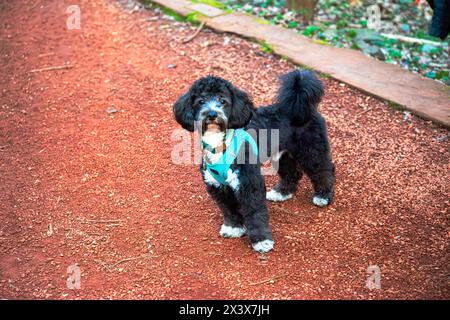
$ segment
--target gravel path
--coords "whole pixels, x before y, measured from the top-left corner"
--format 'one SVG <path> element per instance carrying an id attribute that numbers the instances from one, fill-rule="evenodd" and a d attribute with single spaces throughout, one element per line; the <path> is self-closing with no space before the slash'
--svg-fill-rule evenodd
<path id="1" fill-rule="evenodd" d="M 207 196 L 195 165 L 180 167 L 171 163 L 172 131 L 178 127 L 171 115 L 172 102 L 198 77 L 210 73 L 222 76 L 251 93 L 257 105 L 270 102 L 276 90 L 276 77 L 294 67 L 288 63 L 262 53 L 257 45 L 230 35 L 221 35 L 205 30 L 189 44 L 180 41 L 195 31 L 189 25 L 169 20 L 152 11 L 134 10 L 113 0 L 79 0 L 81 11 L 81 30 L 66 30 L 67 1 L 17 1 L 0 3 L 0 238 L 0 298 L 49 298 L 54 299 L 109 298 L 152 299 L 165 298 L 249 298 L 262 299 L 407 298 L 450 298 L 448 282 L 449 266 L 449 132 L 430 123 L 391 109 L 384 103 L 330 79 L 323 78 L 328 91 L 320 109 L 327 120 L 337 172 L 336 198 L 333 205 L 323 210 L 310 204 L 312 189 L 308 179 L 303 180 L 295 198 L 285 203 L 269 205 L 276 246 L 267 256 L 254 253 L 246 239 L 222 239 L 218 233 L 221 219 L 218 209 Z M 367 267 L 377 265 L 381 271 L 381 290 L 366 289 Z M 67 268 L 75 264 L 81 269 L 81 289 L 67 288 Z M 35 72 L 29 70 L 66 65 L 74 66 L 70 69 Z M 273 176 L 266 180 L 269 186 L 276 182 Z"/>

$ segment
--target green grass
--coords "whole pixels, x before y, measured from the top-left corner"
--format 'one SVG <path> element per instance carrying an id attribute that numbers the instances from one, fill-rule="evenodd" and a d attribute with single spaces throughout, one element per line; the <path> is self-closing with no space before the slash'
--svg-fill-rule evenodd
<path id="1" fill-rule="evenodd" d="M 387 101 L 389 107 L 394 110 L 402 112 L 406 110 L 406 108 L 396 103 L 391 101 Z"/>
<path id="2" fill-rule="evenodd" d="M 313 42 L 317 44 L 324 45 L 330 45 L 327 41 L 319 39 L 313 39 Z"/>
<path id="3" fill-rule="evenodd" d="M 266 42 L 265 41 L 261 41 L 259 42 L 261 51 L 267 54 L 273 54 L 274 52 L 274 50 L 272 46 Z"/>
<path id="4" fill-rule="evenodd" d="M 200 3 L 204 4 L 220 9 L 225 9 L 226 5 L 218 1 L 214 0 L 191 0 L 191 2 L 196 3 Z"/>
<path id="5" fill-rule="evenodd" d="M 169 16 L 173 18 L 177 21 L 180 22 L 188 22 L 194 25 L 198 25 L 199 23 L 199 18 L 204 16 L 200 13 L 194 11 L 189 13 L 187 16 L 184 16 L 171 9 L 154 3 L 150 0 L 141 0 L 139 1 L 143 3 L 146 5 L 158 7 L 164 14 Z M 195 0 L 196 1 L 200 2 L 201 1 Z M 207 1 L 209 0 L 204 0 Z"/>
<path id="6" fill-rule="evenodd" d="M 298 67 L 302 69 L 311 71 L 315 71 L 315 69 L 309 66 L 302 64 L 296 64 Z"/>
<path id="7" fill-rule="evenodd" d="M 194 12 L 190 12 L 186 17 L 185 20 L 190 23 L 194 25 L 198 25 L 201 17 L 205 17 L 201 13 L 193 11 Z"/>
<path id="8" fill-rule="evenodd" d="M 323 31 L 320 27 L 312 25 L 307 27 L 306 27 L 302 34 L 308 37 L 311 37 L 316 33 L 320 31 Z"/>
<path id="9" fill-rule="evenodd" d="M 256 22 L 260 24 L 266 25 L 270 25 L 271 24 L 270 21 L 267 20 L 262 18 L 256 17 Z M 254 17 L 254 16 L 250 14 L 250 15 Z"/>
<path id="10" fill-rule="evenodd" d="M 166 7 L 162 7 L 162 5 L 160 8 L 163 13 L 174 18 L 175 20 L 179 22 L 183 22 L 186 21 L 186 18 L 175 11 Z"/>
<path id="11" fill-rule="evenodd" d="M 423 30 L 419 30 L 415 32 L 413 36 L 414 37 L 421 39 L 423 39 L 437 42 L 441 42 L 441 39 L 438 38 L 433 36 L 430 36 L 427 31 Z"/>
<path id="12" fill-rule="evenodd" d="M 333 79 L 333 78 L 330 74 L 323 72 L 319 72 L 320 77 L 327 79 Z"/>

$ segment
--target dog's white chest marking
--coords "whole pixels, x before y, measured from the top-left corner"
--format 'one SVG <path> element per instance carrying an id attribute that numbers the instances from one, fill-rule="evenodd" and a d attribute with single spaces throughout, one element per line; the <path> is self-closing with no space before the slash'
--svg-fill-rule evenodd
<path id="1" fill-rule="evenodd" d="M 216 163 L 222 158 L 223 154 L 222 152 L 218 153 L 212 153 L 212 152 L 208 150 L 204 150 L 204 155 L 207 159 L 209 163 Z"/>
<path id="2" fill-rule="evenodd" d="M 202 136 L 202 141 L 207 144 L 213 148 L 215 148 L 222 145 L 224 141 L 224 136 L 225 136 L 224 132 L 206 131 Z"/>
<path id="3" fill-rule="evenodd" d="M 237 191 L 239 188 L 240 183 L 238 174 L 230 169 L 228 171 L 226 183 L 234 190 L 232 191 Z"/>
<path id="4" fill-rule="evenodd" d="M 203 170 L 204 176 L 203 174 L 204 180 L 204 182 L 209 185 L 213 186 L 217 188 L 220 187 L 220 182 L 217 181 L 211 174 L 208 170 Z"/>
<path id="5" fill-rule="evenodd" d="M 239 189 L 240 184 L 239 180 L 239 177 L 237 173 L 230 169 L 228 169 L 227 177 L 226 182 L 229 187 L 234 191 L 240 190 Z M 217 181 L 211 174 L 208 170 L 203 170 L 204 176 L 204 182 L 209 185 L 211 185 L 217 188 L 221 186 L 220 182 Z"/>
<path id="6" fill-rule="evenodd" d="M 223 145 L 224 141 L 225 134 L 222 132 L 206 131 L 202 136 L 202 141 L 207 144 L 213 148 L 215 148 Z M 240 184 L 238 174 L 231 169 L 228 169 L 226 182 L 229 187 L 234 191 L 238 190 Z M 208 170 L 204 170 L 204 182 L 217 188 L 221 186 L 220 182 L 215 179 Z M 205 155 L 210 163 L 215 163 L 221 159 L 223 155 L 223 152 L 214 153 L 209 150 L 204 150 Z"/>

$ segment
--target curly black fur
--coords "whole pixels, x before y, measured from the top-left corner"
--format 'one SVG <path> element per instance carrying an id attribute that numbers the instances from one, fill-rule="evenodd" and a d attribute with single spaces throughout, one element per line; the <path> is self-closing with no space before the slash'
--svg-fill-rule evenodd
<path id="1" fill-rule="evenodd" d="M 281 85 L 276 102 L 270 106 L 258 108 L 248 128 L 261 129 L 278 129 L 280 135 L 279 150 L 287 150 L 279 160 L 278 171 L 281 179 L 275 189 L 285 195 L 294 193 L 303 173 L 307 174 L 311 180 L 315 191 L 315 195 L 328 200 L 328 205 L 332 200 L 334 193 L 335 171 L 331 156 L 325 120 L 316 109 L 324 93 L 323 85 L 313 72 L 304 70 L 295 70 L 281 77 Z"/>
<path id="2" fill-rule="evenodd" d="M 252 129 L 257 132 L 262 129 L 270 130 L 279 129 L 279 146 L 269 146 L 269 155 L 278 150 L 283 151 L 278 164 L 279 181 L 274 189 L 282 195 L 289 195 L 294 193 L 300 180 L 305 172 L 311 180 L 316 196 L 321 198 L 325 205 L 331 203 L 334 193 L 335 176 L 327 134 L 325 120 L 319 113 L 317 108 L 324 93 L 323 85 L 312 71 L 295 70 L 281 77 L 281 84 L 277 98 L 274 104 L 255 109 L 251 99 L 246 93 L 233 86 L 230 82 L 218 77 L 210 76 L 199 79 L 192 86 L 175 104 L 173 109 L 176 120 L 187 130 L 194 131 L 194 121 L 201 119 L 201 113 L 207 101 L 214 101 L 214 106 L 223 112 L 226 117 L 226 127 Z M 233 163 L 231 169 L 239 174 L 239 189 L 234 190 L 228 186 L 218 186 L 207 184 L 207 191 L 217 203 L 223 213 L 225 225 L 236 227 L 245 226 L 252 244 L 265 240 L 272 240 L 272 233 L 269 226 L 269 219 L 266 201 L 266 190 L 258 159 L 257 163 Z M 250 148 L 247 146 L 239 151 L 245 153 L 245 159 L 249 159 Z M 205 179 L 202 165 L 200 170 Z"/>
<path id="3" fill-rule="evenodd" d="M 218 77 L 212 76 L 209 76 L 196 80 L 187 92 L 179 98 L 173 107 L 175 118 L 180 125 L 185 129 L 189 131 L 194 131 L 194 123 L 197 119 L 196 116 L 201 106 L 199 99 L 206 100 L 219 94 L 230 97 L 231 103 L 226 106 L 228 114 L 228 128 L 241 128 L 246 126 L 250 120 L 255 110 L 253 103 L 247 94 L 235 87 L 228 81 Z"/>

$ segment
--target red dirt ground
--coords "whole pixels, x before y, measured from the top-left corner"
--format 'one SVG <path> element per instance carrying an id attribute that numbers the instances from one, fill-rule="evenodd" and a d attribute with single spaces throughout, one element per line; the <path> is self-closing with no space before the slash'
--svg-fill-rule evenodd
<path id="1" fill-rule="evenodd" d="M 180 167 L 171 163 L 172 133 L 178 126 L 172 117 L 171 106 L 176 99 L 197 77 L 210 73 L 225 77 L 252 94 L 257 104 L 269 103 L 274 96 L 277 76 L 294 67 L 288 63 L 262 53 L 256 45 L 231 35 L 221 35 L 205 30 L 190 43 L 182 44 L 181 40 L 195 31 L 192 26 L 170 20 L 153 11 L 135 10 L 111 0 L 79 0 L 81 11 L 81 30 L 66 30 L 68 1 L 19 1 L 0 2 L 1 39 L 0 106 L 0 298 L 13 299 L 33 298 L 48 299 L 112 298 L 151 299 L 209 298 L 306 299 L 450 298 L 448 281 L 449 267 L 449 148 L 448 131 L 414 116 L 404 121 L 402 113 L 389 108 L 387 104 L 325 77 L 327 92 L 321 110 L 327 120 L 337 171 L 336 199 L 330 207 L 321 209 L 311 205 L 312 188 L 307 178 L 303 181 L 295 198 L 285 203 L 269 205 L 276 246 L 274 251 L 266 255 L 255 254 L 246 239 L 222 239 L 217 232 L 221 223 L 219 210 L 207 196 L 196 165 Z M 371 264 L 381 267 L 381 290 L 366 289 L 367 269 Z M 75 263 L 81 268 L 81 289 L 67 289 L 67 268 Z M 74 65 L 72 69 L 30 73 L 32 69 L 66 64 Z M 119 111 L 111 116 L 105 110 L 112 105 Z M 269 177 L 268 185 L 275 183 L 275 177 Z"/>

